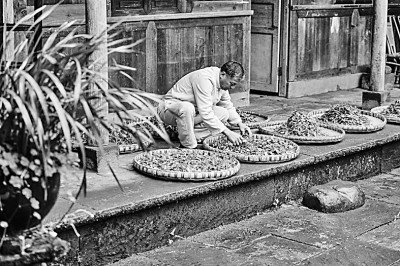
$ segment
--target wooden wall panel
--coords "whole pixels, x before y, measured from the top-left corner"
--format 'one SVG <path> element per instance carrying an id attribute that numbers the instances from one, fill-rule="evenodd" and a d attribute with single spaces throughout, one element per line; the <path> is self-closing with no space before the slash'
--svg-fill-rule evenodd
<path id="1" fill-rule="evenodd" d="M 372 18 L 368 12 L 359 13 L 358 10 L 342 12 L 339 9 L 334 12 L 327 13 L 316 11 L 310 12 L 302 10 L 303 11 L 291 11 L 299 16 L 291 16 L 297 20 L 293 25 L 296 25 L 296 32 L 291 34 L 289 47 L 296 47 L 296 55 L 291 51 L 290 58 L 290 62 L 296 62 L 296 68 L 290 67 L 288 77 L 295 77 L 291 81 L 306 79 L 312 79 L 339 73 L 354 73 L 370 64 L 371 45 L 372 39 L 371 33 L 372 27 Z"/>
<path id="2" fill-rule="evenodd" d="M 228 60 L 235 60 L 241 62 L 245 68 L 247 79 L 250 77 L 249 63 L 250 47 L 250 11 L 244 16 L 238 17 L 222 14 L 217 18 L 194 18 L 195 15 L 176 15 L 180 17 L 191 17 L 178 19 L 150 17 L 155 19 L 147 19 L 151 16 L 143 16 L 144 19 L 137 19 L 133 17 L 133 21 L 126 21 L 121 17 L 122 23 L 116 30 L 120 31 L 118 38 L 127 39 L 127 44 L 143 40 L 135 49 L 134 53 L 114 55 L 109 57 L 110 67 L 115 63 L 135 68 L 135 72 L 127 69 L 126 74 L 134 80 L 117 73 L 110 73 L 109 77 L 111 81 L 122 87 L 131 87 L 158 94 L 165 94 L 173 85 L 176 81 L 189 72 L 209 66 L 220 66 Z M 238 93 L 238 98 L 239 105 L 247 105 L 249 101 L 249 95 L 250 81 L 246 80 L 240 88 L 235 89 L 232 93 Z M 45 32 L 51 32 L 51 28 L 46 28 Z"/>
<path id="3" fill-rule="evenodd" d="M 243 24 L 233 24 L 209 26 L 183 27 L 184 23 L 178 27 L 172 28 L 160 27 L 157 31 L 157 93 L 164 94 L 182 76 L 194 70 L 209 66 L 220 66 L 228 60 L 236 60 L 242 63 L 243 57 Z"/>
<path id="4" fill-rule="evenodd" d="M 126 74 L 130 76 L 133 80 L 121 74 L 110 72 L 109 78 L 118 85 L 122 87 L 132 87 L 142 89 L 146 87 L 145 81 L 147 81 L 141 77 L 145 77 L 146 67 L 146 43 L 147 42 L 143 41 L 137 45 L 133 48 L 134 52 L 132 53 L 115 54 L 109 56 L 109 64 L 111 67 L 114 61 L 121 65 L 129 66 L 136 69 L 135 71 L 127 70 Z M 146 29 L 135 29 L 131 27 L 125 27 L 125 30 L 121 31 L 120 37 L 128 40 L 126 43 L 132 42 L 133 43 L 140 40 L 144 40 L 146 38 Z"/>

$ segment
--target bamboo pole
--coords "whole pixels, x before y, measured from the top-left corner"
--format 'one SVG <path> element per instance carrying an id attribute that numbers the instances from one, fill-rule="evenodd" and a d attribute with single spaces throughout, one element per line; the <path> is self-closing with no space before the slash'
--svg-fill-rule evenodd
<path id="1" fill-rule="evenodd" d="M 380 92 L 384 91 L 385 80 L 386 50 L 387 15 L 388 7 L 388 0 L 374 0 L 373 4 L 374 8 L 374 17 L 373 40 L 372 46 L 371 65 L 371 76 L 370 81 L 371 85 L 370 90 L 373 91 Z"/>
<path id="2" fill-rule="evenodd" d="M 107 46 L 107 37 L 106 33 L 107 25 L 107 13 L 106 0 L 86 0 L 86 29 L 88 34 L 94 35 L 103 34 L 104 41 L 92 55 L 89 63 L 96 62 L 93 69 L 102 76 L 96 81 L 104 88 L 108 88 L 108 69 Z M 91 101 L 91 105 L 96 109 L 101 116 L 106 117 L 108 116 L 108 105 L 104 98 L 97 88 L 94 85 L 91 89 L 91 93 L 99 97 L 95 100 Z M 101 127 L 100 126 L 101 140 L 103 145 L 109 145 L 109 135 L 107 130 Z M 93 146 L 98 146 L 98 144 L 92 139 L 89 144 Z"/>

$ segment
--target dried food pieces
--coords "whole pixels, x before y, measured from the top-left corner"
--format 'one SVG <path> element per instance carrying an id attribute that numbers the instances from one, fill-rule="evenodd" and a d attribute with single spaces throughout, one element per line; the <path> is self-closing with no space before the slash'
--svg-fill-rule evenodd
<path id="1" fill-rule="evenodd" d="M 400 118 L 400 103 L 399 101 L 395 101 L 397 102 L 390 104 L 387 108 L 383 109 L 380 113 L 384 115 L 395 116 L 399 116 Z"/>
<path id="2" fill-rule="evenodd" d="M 284 139 L 272 137 L 268 138 L 260 138 L 254 137 L 244 136 L 246 142 L 240 145 L 235 145 L 228 140 L 227 137 L 223 136 L 217 140 L 207 144 L 212 148 L 217 149 L 221 151 L 225 151 L 229 152 L 238 153 L 245 155 L 255 155 L 262 156 L 271 155 L 292 154 L 297 152 L 298 146 L 294 143 L 290 141 Z"/>
<path id="3" fill-rule="evenodd" d="M 321 136 L 326 135 L 321 130 L 317 123 L 316 119 L 302 112 L 296 111 L 287 119 L 286 123 L 282 124 L 276 128 L 276 132 L 282 135 L 306 136 L 310 137 L 311 136 Z"/>
<path id="4" fill-rule="evenodd" d="M 230 169 L 235 166 L 237 162 L 232 160 L 230 156 L 219 153 L 201 153 L 188 149 L 175 149 L 174 152 L 166 153 L 156 153 L 152 152 L 148 153 L 143 153 L 141 157 L 137 161 L 140 165 L 150 168 L 168 171 L 191 172 L 206 172 Z"/>
<path id="5" fill-rule="evenodd" d="M 370 124 L 370 120 L 364 115 L 363 115 L 359 109 L 353 106 L 346 104 L 336 104 L 322 114 L 319 118 L 321 122 L 338 124 L 347 125 L 361 126 L 365 126 Z"/>
<path id="6" fill-rule="evenodd" d="M 254 129 L 260 126 L 265 124 L 269 121 L 269 117 L 266 115 L 259 114 L 248 111 L 244 111 L 237 108 L 237 112 L 241 118 L 242 122 L 247 126 L 252 129 Z M 229 129 L 236 130 L 240 128 L 236 125 L 238 124 L 231 124 L 227 122 L 226 125 Z"/>
<path id="7" fill-rule="evenodd" d="M 240 117 L 241 117 L 242 121 L 244 124 L 248 123 L 252 123 L 257 122 L 257 116 L 255 114 L 248 112 L 243 111 L 239 109 L 236 110 Z"/>

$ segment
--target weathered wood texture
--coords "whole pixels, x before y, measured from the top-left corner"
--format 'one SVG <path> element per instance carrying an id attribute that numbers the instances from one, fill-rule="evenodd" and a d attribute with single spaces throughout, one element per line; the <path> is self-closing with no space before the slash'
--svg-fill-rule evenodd
<path id="1" fill-rule="evenodd" d="M 252 8 L 254 11 L 251 21 L 251 89 L 254 90 L 274 93 L 278 92 L 278 62 L 280 19 L 280 0 L 254 0 L 252 3 Z"/>
<path id="2" fill-rule="evenodd" d="M 207 0 L 204 5 L 196 4 L 199 9 L 194 8 L 191 13 L 173 13 L 161 14 L 157 13 L 145 15 L 108 17 L 109 24 L 122 22 L 118 29 L 120 38 L 126 38 L 128 43 L 140 42 L 134 47 L 135 52 L 129 54 L 111 55 L 108 60 L 110 68 L 114 62 L 134 68 L 136 69 L 125 71 L 132 79 L 117 73 L 110 73 L 109 76 L 112 81 L 123 87 L 133 87 L 159 94 L 165 94 L 178 79 L 191 71 L 208 66 L 220 66 L 228 60 L 234 60 L 242 63 L 246 71 L 246 80 L 241 87 L 231 92 L 238 106 L 249 104 L 250 72 L 250 20 L 252 13 L 247 2 L 228 3 L 231 8 L 236 7 L 236 11 L 225 11 L 226 7 L 221 5 L 220 1 L 215 1 L 215 5 L 209 3 Z M 45 21 L 45 38 L 57 23 L 58 25 L 57 17 L 52 16 L 49 20 Z M 70 5 L 77 13 L 82 5 Z M 62 17 L 62 11 L 69 5 L 63 5 L 58 12 Z M 84 13 L 70 18 L 83 18 Z"/>
<path id="3" fill-rule="evenodd" d="M 370 65 L 371 55 L 372 31 L 373 17 L 367 12 L 362 12 L 357 9 L 344 10 L 336 9 L 328 12 L 325 10 L 311 10 L 291 11 L 293 20 L 291 23 L 290 41 L 289 58 L 289 82 L 298 80 L 320 78 L 318 77 L 337 75 L 343 73 L 357 73 L 363 71 L 366 65 Z"/>
<path id="4" fill-rule="evenodd" d="M 63 3 L 64 4 L 84 4 L 85 2 L 85 0 L 64 0 Z M 46 5 L 51 5 L 56 4 L 61 1 L 59 0 L 43 0 L 43 4 Z M 27 0 L 28 5 L 33 5 L 34 1 L 35 0 Z"/>
<path id="5" fill-rule="evenodd" d="M 158 21 L 123 23 L 121 27 L 121 38 L 128 38 L 133 42 L 144 38 L 147 39 L 136 46 L 136 53 L 132 54 L 114 56 L 109 60 L 114 60 L 118 63 L 133 67 L 137 70 L 131 73 L 134 80 L 115 74 L 111 78 L 121 86 L 128 87 L 138 87 L 147 91 L 162 94 L 166 93 L 173 84 L 182 76 L 194 70 L 209 66 L 220 66 L 228 60 L 235 60 L 243 63 L 245 68 L 249 70 L 248 54 L 245 50 L 247 36 L 244 35 L 245 26 L 245 18 L 221 18 L 214 20 L 195 19 L 176 21 Z M 248 90 L 248 86 L 242 89 Z"/>
<path id="6" fill-rule="evenodd" d="M 387 13 L 388 5 L 387 1 L 382 1 L 374 0 L 374 16 L 375 20 L 373 34 L 374 32 L 373 44 L 372 49 L 371 76 L 370 80 L 371 84 L 371 91 L 384 91 L 385 67 L 385 57 L 387 24 Z"/>

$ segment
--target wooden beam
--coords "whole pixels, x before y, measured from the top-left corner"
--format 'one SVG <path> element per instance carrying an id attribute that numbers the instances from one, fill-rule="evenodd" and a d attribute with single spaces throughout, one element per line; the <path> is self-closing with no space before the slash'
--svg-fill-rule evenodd
<path id="1" fill-rule="evenodd" d="M 2 15 L 3 21 L 1 22 L 8 24 L 13 24 L 14 22 L 14 15 L 13 0 L 0 0 L 4 2 L 3 3 Z M 14 54 L 14 34 L 10 34 L 8 38 L 8 41 L 5 47 L 5 60 L 13 60 Z M 5 27 L 4 30 L 5 32 Z"/>
<path id="2" fill-rule="evenodd" d="M 157 29 L 154 21 L 150 21 L 146 30 L 146 92 L 150 92 L 155 93 L 157 92 Z"/>
<path id="3" fill-rule="evenodd" d="M 388 0 L 374 0 L 374 17 L 373 40 L 372 46 L 371 67 L 371 77 L 370 82 L 372 91 L 384 91 L 385 68 L 386 54 L 386 40 L 387 24 L 387 20 Z"/>
<path id="4" fill-rule="evenodd" d="M 108 23 L 129 22 L 151 21 L 166 20 L 177 20 L 188 19 L 211 18 L 234 17 L 246 16 L 250 16 L 254 14 L 253 10 L 243 10 L 241 11 L 232 11 L 210 12 L 188 13 L 168 14 L 146 15 L 128 16 L 112 17 L 108 18 Z"/>
<path id="5" fill-rule="evenodd" d="M 95 72 L 99 73 L 98 83 L 102 88 L 107 89 L 108 87 L 108 68 L 107 45 L 107 37 L 106 33 L 107 29 L 107 19 L 106 0 L 86 0 L 86 29 L 88 34 L 93 35 L 98 35 L 102 34 L 103 42 L 99 46 L 97 50 L 93 52 L 92 56 L 90 57 L 89 64 L 95 63 L 93 67 Z M 108 106 L 106 101 L 97 87 L 93 85 L 90 93 L 99 97 L 95 100 L 91 101 L 91 105 L 97 110 L 100 115 L 104 117 L 108 116 Z M 107 130 L 100 126 L 99 125 L 102 144 L 107 146 L 109 143 L 109 135 Z M 93 146 L 97 146 L 100 145 L 93 140 L 92 139 L 89 144 Z"/>
<path id="6" fill-rule="evenodd" d="M 39 13 L 35 14 L 34 19 L 36 25 L 34 37 L 34 42 L 33 42 L 35 46 L 34 47 L 35 52 L 41 51 L 42 49 L 42 22 L 36 22 L 42 14 L 42 12 L 37 12 Z M 35 10 L 41 8 L 43 5 L 43 0 L 34 0 L 34 8 Z"/>

